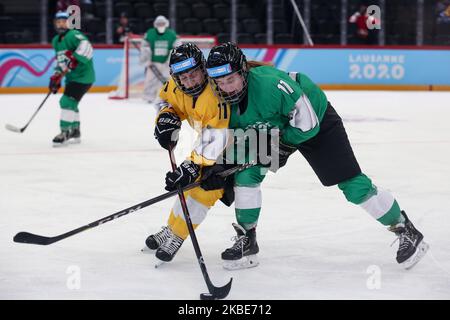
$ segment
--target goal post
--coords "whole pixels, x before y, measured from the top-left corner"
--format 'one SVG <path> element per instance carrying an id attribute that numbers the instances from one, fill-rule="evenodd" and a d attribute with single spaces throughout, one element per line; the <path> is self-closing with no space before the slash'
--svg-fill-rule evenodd
<path id="1" fill-rule="evenodd" d="M 125 38 L 123 49 L 123 56 L 121 72 L 118 80 L 117 89 L 109 93 L 109 99 L 128 99 L 134 97 L 142 97 L 144 87 L 145 71 L 145 67 L 139 61 L 140 49 L 143 35 L 131 34 Z M 178 38 L 183 43 L 191 42 L 196 44 L 203 52 L 206 57 L 212 47 L 217 44 L 217 38 L 214 36 L 191 36 L 183 35 Z"/>

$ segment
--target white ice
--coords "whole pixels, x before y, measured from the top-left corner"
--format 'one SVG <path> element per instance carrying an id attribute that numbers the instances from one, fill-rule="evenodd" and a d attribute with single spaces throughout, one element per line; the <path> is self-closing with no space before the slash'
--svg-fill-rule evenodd
<path id="1" fill-rule="evenodd" d="M 390 246 L 396 237 L 360 208 L 347 202 L 337 187 L 323 187 L 305 160 L 298 154 L 293 155 L 285 168 L 267 178 L 263 186 L 263 206 L 258 231 L 260 265 L 256 268 L 231 272 L 221 267 L 220 253 L 232 244 L 234 211 L 220 203 L 213 208 L 204 223 L 196 232 L 213 284 L 222 286 L 233 276 L 233 285 L 228 299 L 450 299 L 450 293 L 450 108 L 450 92 L 355 92 L 327 91 L 329 99 L 343 118 L 356 155 L 363 170 L 379 186 L 391 190 L 431 247 L 424 259 L 410 271 L 403 270 L 395 261 L 396 244 Z M 23 134 L 5 131 L 5 123 L 24 126 L 44 95 L 0 95 L 0 299 L 196 299 L 206 289 L 190 240 L 186 241 L 173 262 L 154 269 L 154 255 L 141 253 L 145 238 L 165 224 L 173 198 L 48 246 L 13 243 L 13 236 L 20 230 L 51 236 L 66 232 L 164 192 L 164 177 L 169 168 L 167 152 L 159 147 L 153 136 L 153 107 L 137 101 L 111 101 L 103 94 L 87 94 L 81 103 L 82 143 L 58 149 L 51 147 L 51 139 L 58 133 L 59 95 L 52 97 Z M 184 156 L 178 152 L 178 162 Z"/>

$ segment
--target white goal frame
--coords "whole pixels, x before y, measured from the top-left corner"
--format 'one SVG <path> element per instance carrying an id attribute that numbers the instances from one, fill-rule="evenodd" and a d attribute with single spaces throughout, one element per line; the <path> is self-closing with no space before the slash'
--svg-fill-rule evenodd
<path id="1" fill-rule="evenodd" d="M 111 99 L 128 99 L 132 97 L 142 95 L 143 91 L 143 84 L 145 67 L 138 62 L 138 58 L 141 42 L 144 35 L 132 34 L 125 38 L 123 50 L 124 53 L 121 72 L 116 91 L 110 92 L 109 97 Z M 182 43 L 193 42 L 201 49 L 206 57 L 207 54 L 210 48 L 217 44 L 217 37 L 213 36 L 197 36 L 181 35 L 179 38 Z"/>

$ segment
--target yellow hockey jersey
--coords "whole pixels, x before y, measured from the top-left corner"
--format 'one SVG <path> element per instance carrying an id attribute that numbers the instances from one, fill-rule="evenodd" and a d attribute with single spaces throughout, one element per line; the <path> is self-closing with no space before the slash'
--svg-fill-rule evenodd
<path id="1" fill-rule="evenodd" d="M 199 138 L 188 159 L 201 166 L 208 166 L 213 165 L 226 147 L 230 139 L 228 130 L 230 115 L 230 106 L 227 104 L 220 103 L 209 84 L 198 97 L 194 98 L 182 92 L 176 85 L 173 79 L 169 79 L 160 90 L 159 96 L 166 104 L 158 113 L 169 112 L 177 114 L 182 121 L 187 120 L 190 126 L 199 134 Z"/>

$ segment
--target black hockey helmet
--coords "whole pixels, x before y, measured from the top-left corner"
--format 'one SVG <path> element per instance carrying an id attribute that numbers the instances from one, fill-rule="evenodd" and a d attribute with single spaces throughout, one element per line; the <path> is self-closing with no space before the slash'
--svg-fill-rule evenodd
<path id="1" fill-rule="evenodd" d="M 245 95 L 247 90 L 247 77 L 248 71 L 246 57 L 240 48 L 232 42 L 227 42 L 211 48 L 206 64 L 207 71 L 211 81 L 212 86 L 217 94 L 224 102 L 233 103 L 239 103 Z M 215 81 L 217 79 L 234 73 L 238 73 L 242 76 L 243 82 L 243 89 L 238 92 L 227 93 L 220 89 Z"/>
<path id="2" fill-rule="evenodd" d="M 178 88 L 186 94 L 195 97 L 201 94 L 201 93 L 206 86 L 208 82 L 205 65 L 205 59 L 200 49 L 194 43 L 185 43 L 173 49 L 171 53 L 169 62 L 170 68 L 170 74 L 174 80 Z M 201 84 L 188 88 L 181 83 L 180 79 L 180 75 L 187 72 L 193 71 L 194 70 L 200 70 L 203 74 L 203 80 Z"/>

